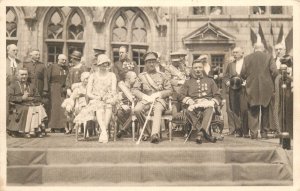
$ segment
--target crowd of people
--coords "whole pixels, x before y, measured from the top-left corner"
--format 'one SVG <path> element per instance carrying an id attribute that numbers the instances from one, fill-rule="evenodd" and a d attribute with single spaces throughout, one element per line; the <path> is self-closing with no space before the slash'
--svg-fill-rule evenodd
<path id="1" fill-rule="evenodd" d="M 228 117 L 229 135 L 254 139 L 258 138 L 259 131 L 262 138 L 268 138 L 268 133 L 271 129 L 278 137 L 282 131 L 289 131 L 292 135 L 292 58 L 286 54 L 283 45 L 276 46 L 276 58 L 265 52 L 263 44 L 258 43 L 254 44 L 254 52 L 244 57 L 242 48 L 235 46 L 225 71 L 222 75 L 217 68 L 211 65 L 208 55 L 202 54 L 189 65 L 185 59 L 187 52 L 183 50 L 179 50 L 170 54 L 170 64 L 164 64 L 160 63 L 158 52 L 148 51 L 143 58 L 145 63 L 143 72 L 139 73 L 139 69 L 136 63 L 128 57 L 128 52 L 125 46 L 119 47 L 119 60 L 113 64 L 103 49 L 95 52 L 95 59 L 90 67 L 81 61 L 82 53 L 74 50 L 69 63 L 66 56 L 62 54 L 58 55 L 57 62 L 49 65 L 40 62 L 40 53 L 38 49 L 31 50 L 29 62 L 22 62 L 17 59 L 18 48 L 13 43 L 7 46 L 6 82 L 7 88 L 7 133 L 14 137 L 42 137 L 51 132 L 61 132 L 67 134 L 71 134 L 73 130 L 99 127 L 99 142 L 107 143 L 109 138 L 108 131 L 112 118 L 116 117 L 119 127 L 116 135 L 119 139 L 128 132 L 132 123 L 132 115 L 136 116 L 138 125 L 146 127 L 142 134 L 142 140 L 158 144 L 161 139 L 160 134 L 163 124 L 161 118 L 165 111 L 169 109 L 168 99 L 172 99 L 172 115 L 174 119 L 183 115 L 187 122 L 197 131 L 196 142 L 200 145 L 203 141 L 216 142 L 217 140 L 209 131 L 212 116 L 225 99 Z M 223 97 L 220 92 L 219 85 L 221 79 L 225 85 Z M 148 123 L 148 116 L 151 112 L 153 116 L 152 123 Z"/>

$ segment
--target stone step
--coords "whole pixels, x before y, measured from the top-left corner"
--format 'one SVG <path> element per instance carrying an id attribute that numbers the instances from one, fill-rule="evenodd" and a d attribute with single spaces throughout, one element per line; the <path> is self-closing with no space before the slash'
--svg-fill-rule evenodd
<path id="1" fill-rule="evenodd" d="M 67 164 L 34 165 L 24 166 L 9 166 L 7 169 L 7 179 L 8 185 L 13 184 L 43 184 L 47 185 L 66 184 L 83 184 L 92 185 L 96 183 L 99 185 L 120 184 L 124 183 L 126 185 L 145 183 L 147 184 L 156 183 L 153 185 L 160 185 L 159 182 L 162 182 L 161 186 L 168 183 L 180 186 L 180 182 L 190 183 L 191 187 L 203 183 L 206 185 L 214 185 L 214 182 L 219 182 L 219 185 L 251 185 L 256 181 L 265 183 L 278 181 L 277 185 L 284 184 L 284 185 L 292 183 L 292 176 L 288 171 L 283 164 L 249 163 L 233 163 L 229 164 L 215 163 L 170 163 L 158 162 L 156 163 L 118 163 L 120 164 L 105 163 Z"/>
<path id="2" fill-rule="evenodd" d="M 114 164 L 121 163 L 153 163 L 157 162 L 170 163 L 207 163 L 205 162 L 221 163 L 286 163 L 278 153 L 278 148 L 269 147 L 265 148 L 251 147 L 245 147 L 241 148 L 233 147 L 208 148 L 186 147 L 163 147 L 159 148 L 151 147 L 116 148 L 108 148 L 48 148 L 41 149 L 37 148 L 9 148 L 7 152 L 8 166 L 21 165 L 35 165 L 39 164 L 43 165 L 58 164 L 74 164 L 97 163 L 110 163 Z"/>

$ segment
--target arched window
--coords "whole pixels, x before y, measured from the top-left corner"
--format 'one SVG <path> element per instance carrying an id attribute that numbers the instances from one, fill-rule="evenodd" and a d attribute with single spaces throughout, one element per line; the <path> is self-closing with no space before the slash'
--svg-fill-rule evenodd
<path id="1" fill-rule="evenodd" d="M 7 7 L 6 10 L 6 45 L 11 44 L 16 44 L 16 46 L 18 41 L 17 36 L 17 22 L 18 24 L 17 16 L 13 8 L 11 7 Z"/>
<path id="2" fill-rule="evenodd" d="M 56 63 L 58 55 L 63 53 L 68 56 L 75 50 L 77 50 L 83 53 L 85 43 L 84 42 L 84 31 L 85 21 L 82 13 L 78 8 L 68 7 L 54 7 L 50 9 L 46 17 L 45 23 L 46 27 L 45 37 L 45 41 L 47 49 L 47 63 Z"/>
<path id="3" fill-rule="evenodd" d="M 148 21 L 146 17 L 140 9 L 136 8 L 132 8 L 128 7 L 129 8 L 123 8 L 118 11 L 115 15 L 112 22 L 111 33 L 111 41 L 113 53 L 113 59 L 115 63 L 119 58 L 119 47 L 123 45 L 127 46 L 128 48 L 129 57 L 133 59 L 137 63 L 139 67 L 141 72 L 143 71 L 144 63 L 142 59 L 143 55 L 145 54 L 148 49 L 149 36 L 148 32 L 150 27 Z"/>

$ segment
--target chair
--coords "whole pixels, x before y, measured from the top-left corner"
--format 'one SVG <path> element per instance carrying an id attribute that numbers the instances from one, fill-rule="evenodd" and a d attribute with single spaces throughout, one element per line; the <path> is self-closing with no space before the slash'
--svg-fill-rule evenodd
<path id="1" fill-rule="evenodd" d="M 85 123 L 75 124 L 75 131 L 76 143 L 79 139 L 77 138 L 79 137 L 78 134 L 79 128 L 81 128 L 83 124 L 83 139 L 81 140 L 86 140 L 87 136 L 87 130 L 86 126 L 88 121 L 83 122 Z M 90 120 L 95 122 L 95 126 L 92 131 L 95 136 L 97 133 L 96 129 L 97 123 L 96 114 L 94 120 Z M 89 134 L 89 138 L 91 136 L 93 136 Z"/>
<path id="2" fill-rule="evenodd" d="M 172 99 L 171 95 L 168 99 L 168 110 L 167 110 L 163 112 L 161 120 L 167 120 L 168 122 L 169 137 L 169 141 L 172 141 Z M 132 136 L 134 142 L 135 140 L 135 122 L 137 118 L 136 117 L 133 112 L 132 117 Z M 152 112 L 149 119 L 153 121 L 153 110 Z M 134 108 L 134 101 L 132 104 L 132 108 Z M 162 137 L 162 130 L 160 133 L 160 137 Z M 139 133 L 139 130 L 138 131 Z"/>
<path id="3" fill-rule="evenodd" d="M 209 136 L 215 136 L 217 139 L 218 140 L 222 141 L 224 138 L 222 134 L 224 126 L 224 120 L 222 112 L 223 102 L 220 105 L 214 108 L 214 113 L 213 113 L 209 128 L 208 130 Z M 186 123 L 190 124 L 190 128 L 189 130 L 190 132 L 186 139 L 187 141 L 190 137 L 190 134 L 192 130 L 197 128 L 195 127 L 188 122 Z"/>

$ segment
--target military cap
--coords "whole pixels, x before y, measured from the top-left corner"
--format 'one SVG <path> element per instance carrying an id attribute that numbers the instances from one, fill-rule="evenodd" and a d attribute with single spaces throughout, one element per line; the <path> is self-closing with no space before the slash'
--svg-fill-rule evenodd
<path id="1" fill-rule="evenodd" d="M 176 62 L 177 61 L 178 62 L 182 60 L 179 58 L 172 58 L 171 60 L 172 62 Z"/>
<path id="2" fill-rule="evenodd" d="M 82 53 L 76 50 L 74 51 L 73 51 L 71 55 L 70 56 L 70 57 L 75 59 L 80 60 L 82 56 Z"/>
<path id="3" fill-rule="evenodd" d="M 94 52 L 94 56 L 96 57 L 100 54 L 105 54 L 106 50 L 101 48 L 93 48 Z"/>
<path id="4" fill-rule="evenodd" d="M 63 54 L 59 54 L 58 59 L 62 59 L 67 60 L 67 57 Z"/>
<path id="5" fill-rule="evenodd" d="M 155 52 L 152 51 L 148 52 L 143 56 L 144 61 L 151 60 L 152 59 L 157 60 L 158 56 L 159 55 Z"/>
<path id="6" fill-rule="evenodd" d="M 171 57 L 176 55 L 177 56 L 186 56 L 187 54 L 185 50 L 181 49 L 178 50 L 178 51 L 170 53 L 170 55 Z"/>
<path id="7" fill-rule="evenodd" d="M 192 65 L 196 63 L 202 63 L 202 60 L 206 59 L 207 61 L 208 57 L 207 55 L 202 55 L 200 56 L 192 62 Z"/>

